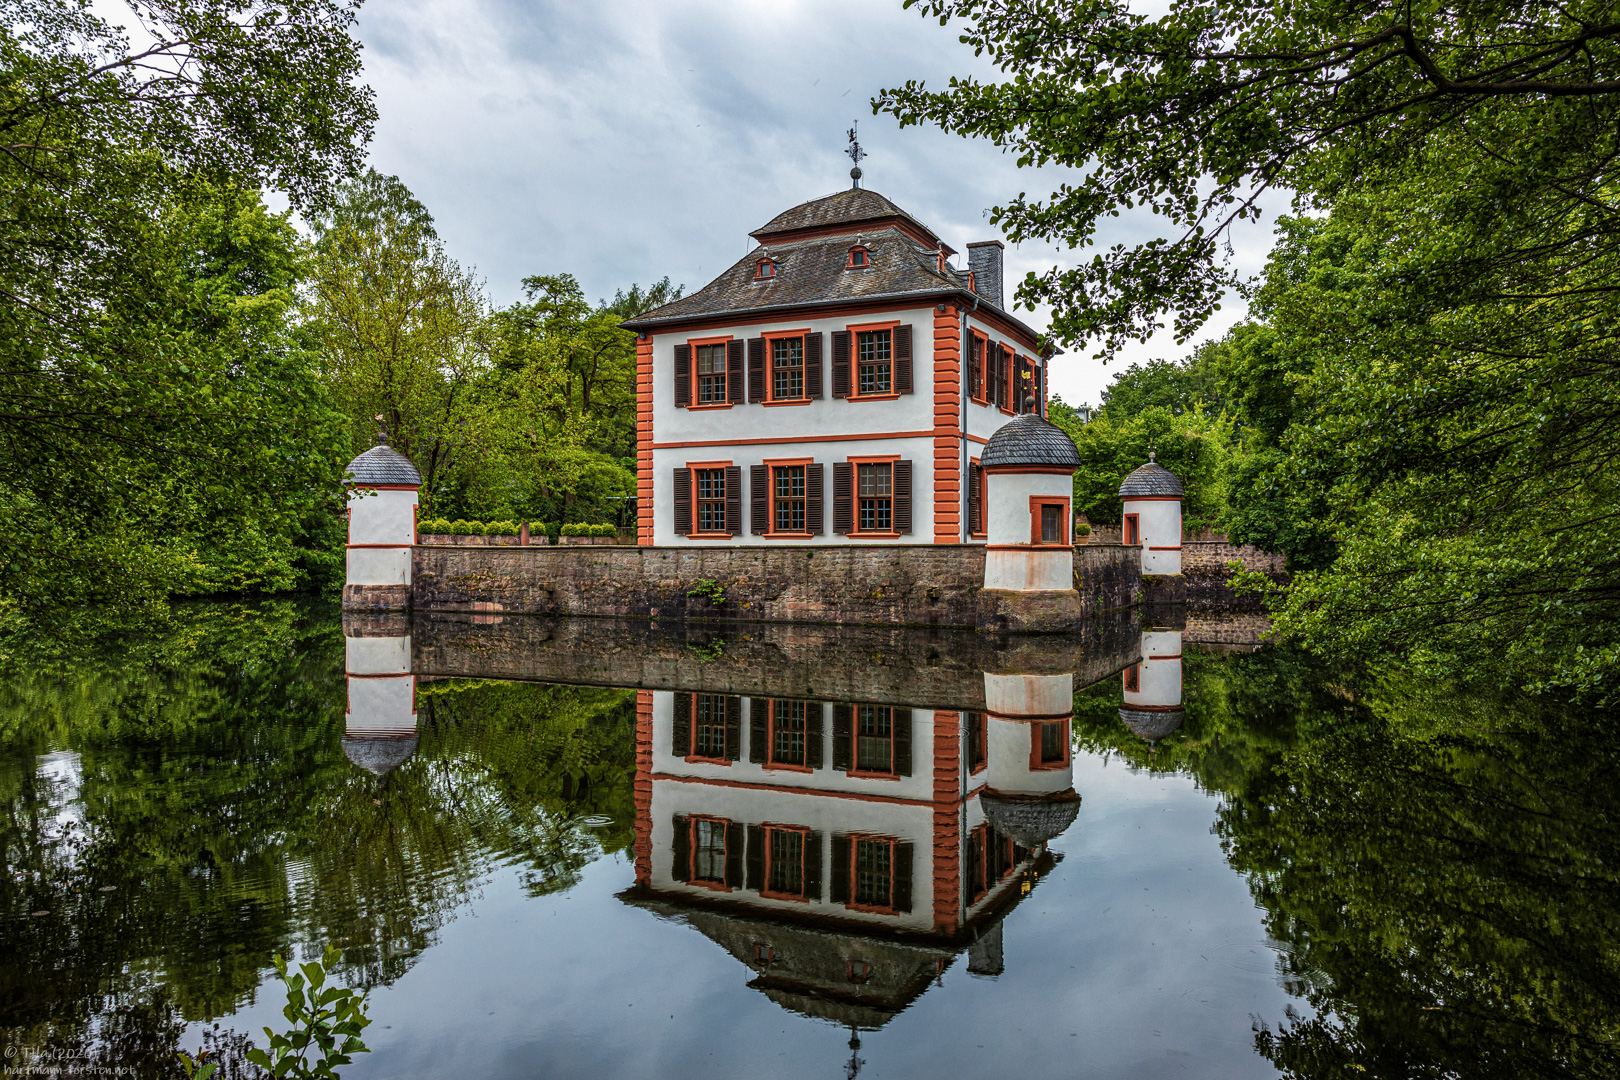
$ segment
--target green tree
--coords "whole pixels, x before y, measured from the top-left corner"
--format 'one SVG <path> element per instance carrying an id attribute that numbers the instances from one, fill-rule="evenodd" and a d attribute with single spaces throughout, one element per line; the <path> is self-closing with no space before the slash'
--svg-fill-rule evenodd
<path id="1" fill-rule="evenodd" d="M 0 254 L 0 515 L 10 554 L 0 562 L 0 615 L 12 624 L 46 625 L 72 614 L 75 602 L 98 601 L 104 614 L 134 616 L 174 589 L 287 584 L 292 578 L 288 539 L 308 523 L 332 484 L 323 403 L 299 352 L 286 348 L 278 328 L 286 304 L 284 227 L 253 207 L 260 188 L 279 188 L 299 207 L 317 202 L 333 179 L 355 168 L 374 118 L 370 92 L 358 82 L 359 46 L 350 34 L 354 10 L 338 0 L 301 0 L 273 5 L 245 0 L 186 0 L 142 7 L 143 47 L 74 0 L 8 0 L 0 5 Z M 241 542 L 216 535 L 221 521 L 241 527 Z M 270 555 L 265 573 L 244 569 L 259 551 Z"/>

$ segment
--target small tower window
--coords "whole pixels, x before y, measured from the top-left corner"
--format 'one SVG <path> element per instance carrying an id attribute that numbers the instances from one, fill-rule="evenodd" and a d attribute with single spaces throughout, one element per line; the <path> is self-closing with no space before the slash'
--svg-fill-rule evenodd
<path id="1" fill-rule="evenodd" d="M 871 265 L 869 249 L 864 246 L 856 246 L 850 249 L 848 267 L 853 268 L 866 268 Z"/>
<path id="2" fill-rule="evenodd" d="M 766 280 L 774 278 L 777 274 L 777 265 L 772 259 L 764 258 L 758 262 L 756 270 L 756 280 Z"/>

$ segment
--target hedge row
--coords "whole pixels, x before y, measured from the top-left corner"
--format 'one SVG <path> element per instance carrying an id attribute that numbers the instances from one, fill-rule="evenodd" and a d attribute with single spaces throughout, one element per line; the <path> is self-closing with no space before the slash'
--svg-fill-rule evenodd
<path id="1" fill-rule="evenodd" d="M 474 536 L 517 536 L 520 531 L 520 523 L 513 521 L 487 522 L 441 519 L 423 519 L 417 523 L 419 534 Z M 566 524 L 559 526 L 553 523 L 530 522 L 530 535 L 565 536 L 617 536 L 617 528 L 611 525 L 577 524 Z"/>

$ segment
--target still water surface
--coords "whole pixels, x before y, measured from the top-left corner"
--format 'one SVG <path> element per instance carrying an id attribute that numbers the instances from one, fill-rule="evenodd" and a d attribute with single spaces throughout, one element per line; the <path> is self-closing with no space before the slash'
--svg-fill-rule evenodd
<path id="1" fill-rule="evenodd" d="M 142 1076 L 174 1076 L 173 1051 L 207 1042 L 231 1055 L 264 1024 L 283 1027 L 269 956 L 343 947 L 342 979 L 370 990 L 369 1046 L 346 1077 L 904 1077 L 975 1073 L 1037 1077 L 1612 1076 L 1620 1010 L 1615 763 L 1608 719 L 1344 676 L 1285 651 L 1199 645 L 1223 633 L 1169 612 L 1138 615 L 1071 640 L 801 628 L 695 630 L 505 619 L 342 620 L 328 609 L 273 604 L 189 608 L 173 633 L 70 664 L 31 662 L 0 682 L 5 889 L 0 890 L 0 1041 L 13 1048 L 55 1048 Z"/>

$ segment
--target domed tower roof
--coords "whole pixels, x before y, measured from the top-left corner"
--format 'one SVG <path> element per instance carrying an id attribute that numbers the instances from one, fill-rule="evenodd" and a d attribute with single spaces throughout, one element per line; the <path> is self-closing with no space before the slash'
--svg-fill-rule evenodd
<path id="1" fill-rule="evenodd" d="M 1120 498 L 1147 497 L 1184 497 L 1184 488 L 1182 482 L 1173 472 L 1156 463 L 1154 452 L 1150 451 L 1150 461 L 1139 467 L 1127 476 L 1120 486 L 1119 492 Z"/>
<path id="2" fill-rule="evenodd" d="M 1070 437 L 1056 426 L 1033 414 L 1023 414 L 1012 419 L 995 432 L 986 444 L 980 458 L 981 468 L 1016 468 L 1022 466 L 1054 466 L 1075 469 L 1082 463 L 1078 451 Z"/>
<path id="3" fill-rule="evenodd" d="M 376 776 L 381 777 L 400 767 L 414 755 L 419 743 L 418 738 L 370 738 L 351 736 L 344 736 L 341 741 L 343 751 L 352 763 Z"/>
<path id="4" fill-rule="evenodd" d="M 1122 705 L 1119 709 L 1119 716 L 1129 730 L 1140 738 L 1151 743 L 1164 738 L 1179 729 L 1185 717 L 1185 709 L 1140 709 Z"/>
<path id="5" fill-rule="evenodd" d="M 380 444 L 365 451 L 350 462 L 346 470 L 353 475 L 353 483 L 357 485 L 386 485 L 421 486 L 422 481 L 419 472 L 409 458 L 386 444 Z"/>
<path id="6" fill-rule="evenodd" d="M 1046 798 L 1017 798 L 990 792 L 981 793 L 980 805 L 988 822 L 1000 833 L 1022 847 L 1036 848 L 1062 833 L 1076 820 L 1081 802 L 1080 795 L 1071 789 L 1058 796 Z"/>

